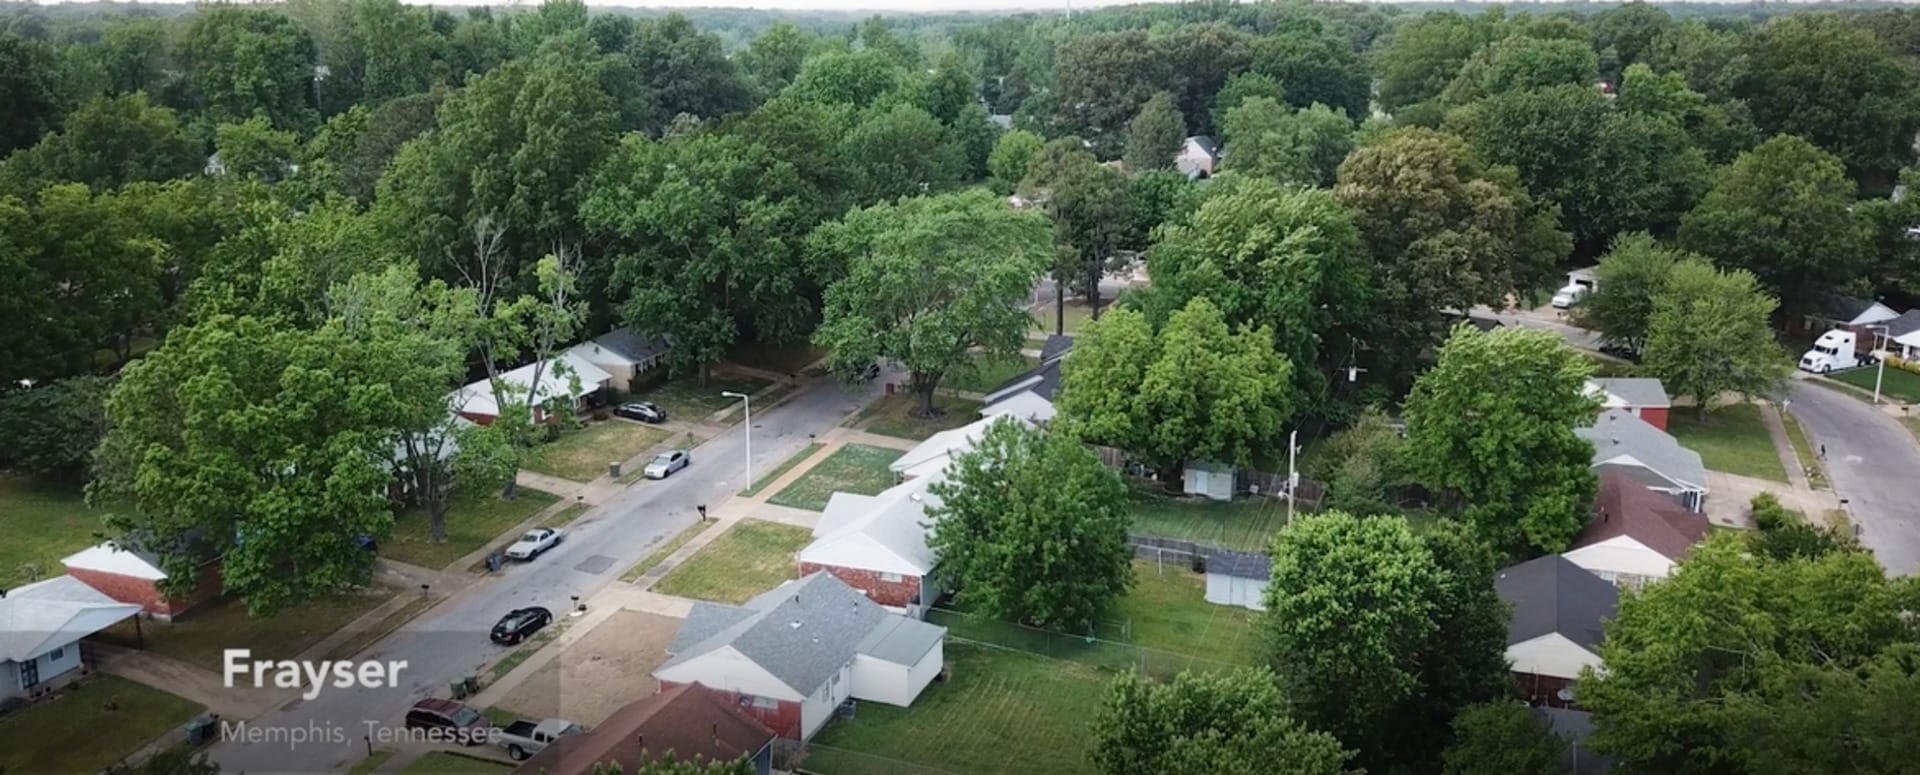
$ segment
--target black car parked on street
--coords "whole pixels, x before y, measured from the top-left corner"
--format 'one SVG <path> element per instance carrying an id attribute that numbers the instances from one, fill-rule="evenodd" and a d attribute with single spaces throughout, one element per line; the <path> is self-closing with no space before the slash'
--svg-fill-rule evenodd
<path id="1" fill-rule="evenodd" d="M 522 642 L 553 621 L 553 616 L 549 610 L 541 607 L 531 607 L 514 610 L 503 617 L 493 628 L 490 635 L 492 642 L 502 645 L 514 645 Z"/>

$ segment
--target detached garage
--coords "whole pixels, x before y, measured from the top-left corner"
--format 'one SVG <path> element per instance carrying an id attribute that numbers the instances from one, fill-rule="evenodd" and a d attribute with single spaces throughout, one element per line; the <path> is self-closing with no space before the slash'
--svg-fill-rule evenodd
<path id="1" fill-rule="evenodd" d="M 1270 580 L 1271 560 L 1267 555 L 1223 550 L 1212 550 L 1206 555 L 1205 568 L 1206 583 L 1205 600 L 1213 604 L 1237 606 L 1257 611 L 1264 611 L 1263 594 Z"/>
<path id="2" fill-rule="evenodd" d="M 855 698 L 908 708 L 915 697 L 938 676 L 942 668 L 944 630 L 910 618 L 895 616 L 886 619 L 863 639 L 854 662 L 852 676 Z"/>

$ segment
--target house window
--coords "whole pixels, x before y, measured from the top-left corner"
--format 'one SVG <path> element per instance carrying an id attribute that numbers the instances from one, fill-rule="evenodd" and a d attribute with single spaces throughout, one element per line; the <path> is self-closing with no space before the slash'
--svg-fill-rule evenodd
<path id="1" fill-rule="evenodd" d="M 884 572 L 880 574 L 880 579 L 882 582 L 895 583 L 902 581 L 902 575 L 897 573 L 890 573 Z"/>
<path id="2" fill-rule="evenodd" d="M 752 700 L 752 705 L 755 709 L 768 710 L 774 710 L 778 708 L 779 703 L 776 699 L 758 696 L 754 696 Z"/>
<path id="3" fill-rule="evenodd" d="M 19 673 L 20 685 L 23 689 L 35 687 L 40 683 L 40 677 L 37 659 L 31 659 L 19 663 Z"/>
<path id="4" fill-rule="evenodd" d="M 64 657 L 64 647 L 60 648 L 57 648 L 50 652 L 48 656 L 48 660 L 56 662 L 60 660 Z"/>

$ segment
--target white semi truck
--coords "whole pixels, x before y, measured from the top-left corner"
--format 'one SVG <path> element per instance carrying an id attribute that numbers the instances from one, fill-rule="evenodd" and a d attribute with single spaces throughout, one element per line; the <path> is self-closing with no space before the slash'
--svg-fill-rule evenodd
<path id="1" fill-rule="evenodd" d="M 1797 364 L 1800 370 L 1823 374 L 1877 363 L 1877 357 L 1872 353 L 1859 350 L 1861 344 L 1855 332 L 1843 329 L 1833 329 L 1824 333 L 1817 339 L 1812 348 L 1805 352 Z"/>

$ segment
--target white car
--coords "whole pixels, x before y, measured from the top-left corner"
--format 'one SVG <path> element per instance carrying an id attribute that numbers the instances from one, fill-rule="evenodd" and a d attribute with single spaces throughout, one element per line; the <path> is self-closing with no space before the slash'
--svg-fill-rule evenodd
<path id="1" fill-rule="evenodd" d="M 676 450 L 660 454 L 644 468 L 644 476 L 649 479 L 663 479 L 690 464 L 690 454 L 683 450 Z"/>
<path id="2" fill-rule="evenodd" d="M 1558 309 L 1567 309 L 1586 295 L 1591 290 L 1588 286 L 1580 284 L 1573 284 L 1560 288 L 1551 299 L 1551 305 Z"/>
<path id="3" fill-rule="evenodd" d="M 506 550 L 506 558 L 523 561 L 531 560 L 562 542 L 564 538 L 564 531 L 552 528 L 538 528 L 528 532 Z"/>

